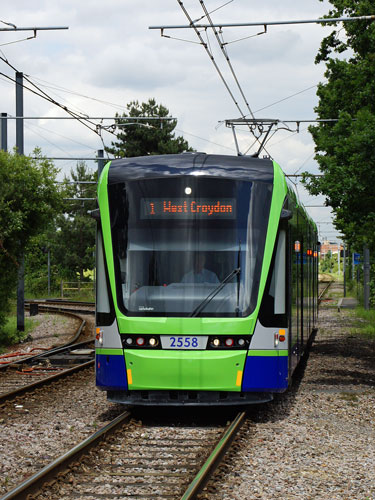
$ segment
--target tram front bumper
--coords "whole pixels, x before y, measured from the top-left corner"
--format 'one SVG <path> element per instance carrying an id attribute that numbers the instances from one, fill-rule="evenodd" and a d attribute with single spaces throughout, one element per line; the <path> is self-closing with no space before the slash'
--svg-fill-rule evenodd
<path id="1" fill-rule="evenodd" d="M 153 351 L 125 350 L 125 358 L 129 390 L 162 390 L 225 391 L 241 391 L 243 372 L 246 359 L 247 351 L 185 351 L 163 350 Z"/>

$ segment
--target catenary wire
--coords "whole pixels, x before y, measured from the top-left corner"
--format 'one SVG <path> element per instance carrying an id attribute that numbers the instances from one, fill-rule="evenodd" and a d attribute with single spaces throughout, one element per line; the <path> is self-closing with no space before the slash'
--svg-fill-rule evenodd
<path id="1" fill-rule="evenodd" d="M 210 14 L 214 13 L 223 8 L 234 1 L 235 0 L 229 0 L 224 4 L 216 8 L 211 11 L 210 10 Z M 194 20 L 193 23 L 196 23 L 200 21 L 206 17 L 206 15 L 204 15 L 199 18 Z"/>
<path id="2" fill-rule="evenodd" d="M 204 40 L 200 31 L 195 26 L 193 21 L 182 0 L 177 0 L 178 3 L 189 22 L 191 27 L 193 28 L 201 44 L 204 48 L 216 70 L 225 87 L 231 98 L 238 110 L 242 118 L 246 118 L 240 106 L 229 85 L 219 67 L 212 52 L 210 50 L 208 44 Z M 251 133 L 256 137 L 256 134 L 249 128 Z M 205 9 L 204 13 L 209 15 L 209 12 Z M 260 144 L 259 137 L 258 136 L 257 140 Z M 265 148 L 263 149 L 267 152 Z"/>
<path id="3" fill-rule="evenodd" d="M 177 1 L 188 20 L 190 24 L 194 30 L 198 38 L 205 49 L 214 66 L 230 96 L 242 117 L 244 117 L 243 113 L 240 106 L 231 90 L 222 73 L 216 62 L 214 57 L 212 53 L 211 53 L 207 44 L 204 40 L 200 31 L 195 27 L 192 19 L 190 15 L 186 9 L 182 0 L 177 0 Z"/>
<path id="4" fill-rule="evenodd" d="M 36 90 L 33 89 L 23 84 L 23 88 L 24 88 L 62 109 L 90 130 L 95 133 L 100 137 L 97 124 L 93 122 L 84 116 L 80 116 L 75 112 L 72 111 L 67 107 L 59 103 L 36 85 L 26 76 L 23 78 L 32 85 Z M 4 62 L 15 71 L 18 72 L 18 71 L 7 59 L 0 56 L 0 60 Z M 3 76 L 16 83 L 16 80 L 3 73 L 0 73 Z M 90 125 L 94 126 L 93 129 Z"/>
<path id="5" fill-rule="evenodd" d="M 214 26 L 210 13 L 205 5 L 204 0 L 199 0 L 204 13 L 212 29 L 216 39 L 223 54 L 226 60 L 230 70 L 241 96 L 244 101 L 245 105 L 253 119 L 256 119 L 251 109 L 247 99 L 241 86 L 238 79 L 233 67 L 226 49 L 221 39 L 217 30 Z"/>
<path id="6" fill-rule="evenodd" d="M 107 105 L 119 110 L 127 110 L 126 106 L 123 106 L 118 104 L 88 96 L 84 94 L 57 85 L 47 81 L 34 76 L 29 75 L 29 77 L 38 82 L 40 86 L 54 90 L 62 91 L 63 92 L 80 97 Z"/>

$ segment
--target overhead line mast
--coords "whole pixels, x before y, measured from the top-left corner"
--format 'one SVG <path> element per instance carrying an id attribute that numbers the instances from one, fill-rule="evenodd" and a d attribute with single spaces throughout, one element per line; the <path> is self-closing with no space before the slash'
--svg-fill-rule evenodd
<path id="1" fill-rule="evenodd" d="M 150 26 L 149 29 L 167 30 L 168 29 L 189 29 L 193 27 L 199 29 L 237 27 L 245 27 L 266 26 L 279 25 L 302 24 L 328 23 L 347 22 L 362 20 L 375 20 L 375 15 L 371 15 L 367 16 L 350 17 L 332 18 L 324 18 L 318 19 L 298 20 L 274 21 L 245 22 L 243 23 L 226 23 L 204 24 L 196 24 L 192 21 L 190 25 L 172 25 Z"/>
<path id="2" fill-rule="evenodd" d="M 5 23 L 5 24 L 13 26 L 14 27 L 6 28 L 0 27 L 0 31 L 14 32 L 19 31 L 38 31 L 57 30 L 66 30 L 70 28 L 66 26 L 46 27 L 18 27 L 15 25 L 11 25 L 11 23 Z M 0 22 L 4 23 L 5 22 L 1 21 Z"/>

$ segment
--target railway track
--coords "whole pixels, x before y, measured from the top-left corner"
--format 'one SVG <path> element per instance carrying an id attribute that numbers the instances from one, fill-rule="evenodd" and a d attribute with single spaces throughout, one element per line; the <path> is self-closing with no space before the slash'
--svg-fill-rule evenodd
<path id="1" fill-rule="evenodd" d="M 193 428 L 143 426 L 131 421 L 131 414 L 126 412 L 118 418 L 48 465 L 2 497 L 1 500 L 7 500 L 13 498 L 24 498 L 28 495 L 37 492 L 40 499 L 74 499 L 127 498 L 134 498 L 138 500 L 153 498 L 178 498 L 189 500 L 197 496 L 214 472 L 241 426 L 246 417 L 244 413 L 238 415 L 229 426 Z M 323 286 L 318 298 L 321 298 L 327 290 L 332 281 Z"/>
<path id="2" fill-rule="evenodd" d="M 31 349 L 30 353 L 16 352 L 4 354 L 1 359 L 0 368 L 0 404 L 5 402 L 25 393 L 81 370 L 94 364 L 94 339 L 77 343 L 84 331 L 87 322 L 77 313 L 86 314 L 93 314 L 92 304 L 87 303 L 91 310 L 76 309 L 74 315 L 71 311 L 72 302 L 64 303 L 60 302 L 55 306 L 49 304 L 44 306 L 44 301 L 29 301 L 27 305 L 38 304 L 38 312 L 45 312 L 62 314 L 79 320 L 79 327 L 73 332 L 69 341 L 60 346 L 49 349 L 36 347 Z M 31 354 L 34 350 L 38 354 Z"/>
<path id="3" fill-rule="evenodd" d="M 190 427 L 166 427 L 144 426 L 132 421 L 130 412 L 125 412 L 103 428 L 45 467 L 40 471 L 3 496 L 1 500 L 20 499 L 37 492 L 40 499 L 95 498 L 135 498 L 139 500 L 153 498 L 190 500 L 195 498 L 211 476 L 245 420 L 245 413 L 239 413 L 228 426 Z"/>
<path id="4" fill-rule="evenodd" d="M 47 351 L 28 358 L 1 366 L 0 377 L 0 404 L 59 379 L 86 368 L 94 364 L 94 341 L 92 340 L 53 349 Z"/>
<path id="5" fill-rule="evenodd" d="M 43 312 L 52 312 L 54 313 L 59 312 L 63 314 L 75 313 L 76 314 L 84 314 L 95 315 L 95 304 L 91 302 L 70 301 L 61 299 L 44 299 L 42 300 L 31 300 L 25 301 L 25 307 L 29 309 L 34 306 L 37 306 L 38 311 Z"/>
<path id="6" fill-rule="evenodd" d="M 324 276 L 324 279 L 321 279 L 319 282 L 318 301 L 318 305 L 320 304 L 323 299 L 324 296 L 334 281 L 333 279 L 328 276 Z"/>

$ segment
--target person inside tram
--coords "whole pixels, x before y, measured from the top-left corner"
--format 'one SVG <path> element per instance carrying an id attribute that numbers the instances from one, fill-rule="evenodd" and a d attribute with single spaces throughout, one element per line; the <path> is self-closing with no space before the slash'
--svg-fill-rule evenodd
<path id="1" fill-rule="evenodd" d="M 193 269 L 184 275 L 180 283 L 219 283 L 219 279 L 215 273 L 205 268 L 206 258 L 205 254 L 201 253 L 197 253 L 194 259 L 194 264 Z"/>

